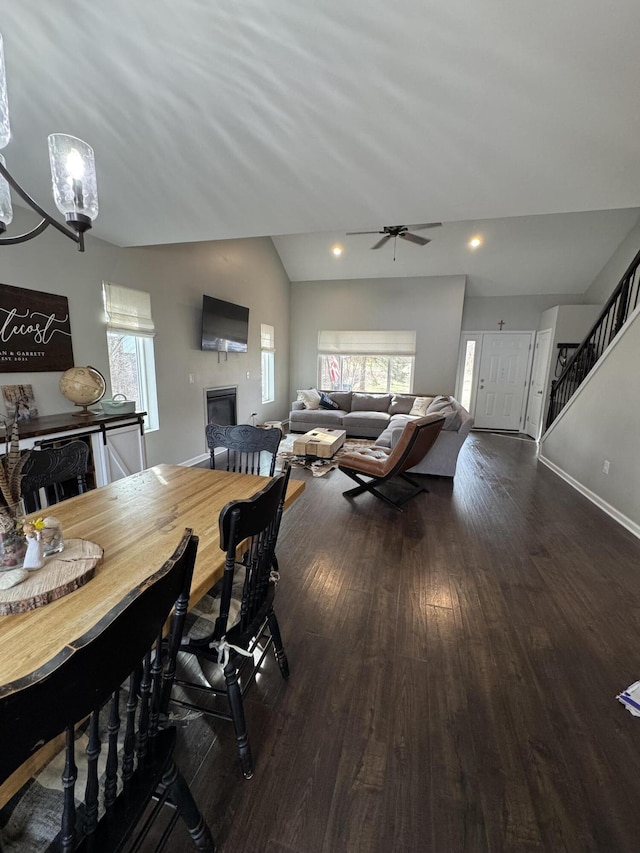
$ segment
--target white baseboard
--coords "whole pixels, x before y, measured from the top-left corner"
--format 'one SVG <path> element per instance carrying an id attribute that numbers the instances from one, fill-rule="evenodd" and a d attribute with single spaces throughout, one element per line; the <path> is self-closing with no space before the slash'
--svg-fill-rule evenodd
<path id="1" fill-rule="evenodd" d="M 180 465 L 188 467 L 192 467 L 210 459 L 210 453 L 204 453 L 200 455 L 187 460 L 183 461 Z"/>
<path id="2" fill-rule="evenodd" d="M 629 518 L 589 489 L 550 460 L 542 455 L 539 455 L 537 459 L 545 465 L 599 508 L 624 527 L 635 536 L 640 538 L 640 525 Z"/>

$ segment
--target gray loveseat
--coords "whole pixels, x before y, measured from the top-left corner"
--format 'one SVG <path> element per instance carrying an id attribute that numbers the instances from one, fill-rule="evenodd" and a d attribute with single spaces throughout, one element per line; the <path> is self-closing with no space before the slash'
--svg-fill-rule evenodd
<path id="1" fill-rule="evenodd" d="M 305 432 L 316 429 L 345 429 L 348 436 L 376 439 L 376 445 L 394 447 L 407 421 L 421 416 L 410 413 L 418 395 L 398 394 L 370 394 L 350 392 L 314 392 L 329 398 L 339 408 L 309 408 L 302 399 L 294 402 L 289 416 L 291 432 Z M 445 416 L 445 424 L 429 454 L 411 471 L 418 473 L 454 477 L 459 452 L 473 425 L 473 418 L 455 398 L 443 395 L 428 397 L 427 412 L 440 410 Z M 312 395 L 311 404 L 316 405 Z M 305 396 L 310 392 L 299 392 Z"/>

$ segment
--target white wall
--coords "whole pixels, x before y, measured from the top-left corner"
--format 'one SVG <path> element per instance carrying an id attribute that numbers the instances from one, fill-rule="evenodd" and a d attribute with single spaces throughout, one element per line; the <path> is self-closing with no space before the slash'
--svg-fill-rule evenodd
<path id="1" fill-rule="evenodd" d="M 629 527 L 640 535 L 640 461 L 638 424 L 640 420 L 640 384 L 638 380 L 638 354 L 640 350 L 640 308 L 633 319 L 625 329 L 606 357 L 579 390 L 574 399 L 542 439 L 540 455 L 575 482 L 581 489 L 614 514 L 630 521 Z M 604 459 L 610 462 L 609 474 L 605 475 L 602 470 Z"/>
<path id="2" fill-rule="evenodd" d="M 51 229 L 28 244 L 0 247 L 0 283 L 68 296 L 75 365 L 93 365 L 108 376 L 108 360 L 100 283 L 104 280 L 150 292 L 156 333 L 155 346 L 159 406 L 160 430 L 147 434 L 148 464 L 183 461 L 204 454 L 204 388 L 238 385 L 238 422 L 248 422 L 251 412 L 258 412 L 258 420 L 281 418 L 289 409 L 289 281 L 270 239 L 261 238 L 126 249 L 122 249 L 88 236 L 85 254 L 78 253 L 70 241 Z M 203 293 L 250 307 L 249 353 L 229 355 L 228 361 L 219 363 L 216 353 L 200 351 L 200 318 Z M 61 373 L 36 373 L 0 373 L 0 384 L 31 383 L 41 416 L 74 409 L 57 389 Z M 274 325 L 276 338 L 276 402 L 265 406 L 261 404 L 260 361 L 260 322 Z M 16 233 L 27 228 L 36 220 L 28 213 L 18 209 Z M 189 384 L 189 373 L 195 375 L 195 384 Z"/>
<path id="3" fill-rule="evenodd" d="M 465 276 L 445 276 L 396 279 L 367 279 L 293 283 L 291 287 L 291 400 L 295 399 L 295 390 L 317 385 L 317 338 L 319 330 L 413 329 L 417 331 L 414 391 L 426 393 L 454 393 L 458 350 L 465 286 Z"/>

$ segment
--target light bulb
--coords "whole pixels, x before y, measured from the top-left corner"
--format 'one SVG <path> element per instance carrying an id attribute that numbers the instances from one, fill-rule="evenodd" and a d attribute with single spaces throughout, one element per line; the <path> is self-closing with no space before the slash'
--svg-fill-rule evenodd
<path id="1" fill-rule="evenodd" d="M 80 180 L 84 175 L 85 170 L 83 161 L 80 154 L 76 148 L 72 148 L 66 159 L 66 169 L 70 179 L 73 180 Z"/>

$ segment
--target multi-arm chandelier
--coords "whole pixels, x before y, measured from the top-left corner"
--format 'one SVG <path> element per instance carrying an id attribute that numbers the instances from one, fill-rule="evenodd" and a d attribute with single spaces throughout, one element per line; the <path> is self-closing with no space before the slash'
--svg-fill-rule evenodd
<path id="1" fill-rule="evenodd" d="M 94 154 L 93 149 L 83 141 L 72 136 L 57 133 L 49 135 L 48 142 L 54 199 L 58 209 L 64 216 L 68 226 L 56 221 L 31 198 L 6 169 L 4 158 L 0 154 L 0 234 L 4 233 L 13 218 L 11 198 L 11 188 L 35 211 L 42 217 L 42 221 L 30 231 L 14 237 L 0 237 L 0 245 L 21 243 L 36 237 L 50 225 L 77 243 L 79 251 L 84 251 L 84 232 L 92 227 L 92 221 L 98 216 L 98 201 Z M 0 149 L 4 148 L 10 140 L 10 129 L 3 44 L 0 34 Z"/>

